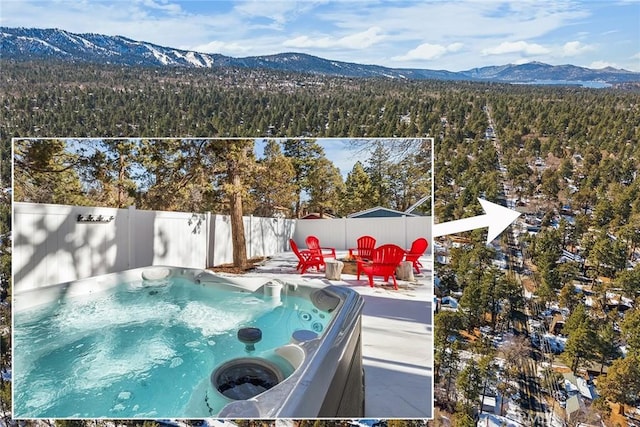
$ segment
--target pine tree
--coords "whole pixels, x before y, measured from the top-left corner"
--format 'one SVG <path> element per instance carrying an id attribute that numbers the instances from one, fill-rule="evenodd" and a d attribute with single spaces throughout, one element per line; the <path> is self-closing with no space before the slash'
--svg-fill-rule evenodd
<path id="1" fill-rule="evenodd" d="M 628 310 L 625 315 L 623 320 L 620 325 L 622 336 L 630 352 L 640 355 L 640 310 L 636 309 Z"/>
<path id="2" fill-rule="evenodd" d="M 619 349 L 619 345 L 617 341 L 617 336 L 612 322 L 607 322 L 600 325 L 597 331 L 596 351 L 601 366 L 600 373 L 601 375 L 603 373 L 605 364 L 608 363 L 618 357 L 620 353 Z"/>
<path id="3" fill-rule="evenodd" d="M 475 359 L 470 358 L 463 369 L 459 373 L 456 380 L 456 387 L 463 397 L 466 405 L 475 406 L 479 399 L 483 384 L 483 379 L 481 376 L 481 371 Z"/>
<path id="4" fill-rule="evenodd" d="M 292 163 L 291 158 L 284 156 L 277 141 L 273 139 L 269 139 L 264 148 L 263 158 L 259 160 L 253 177 L 251 195 L 256 206 L 253 210 L 255 215 L 269 217 L 273 216 L 284 208 L 286 208 L 286 216 L 291 216 L 296 196 L 294 184 L 292 183 L 295 172 Z"/>
<path id="5" fill-rule="evenodd" d="M 369 158 L 365 169 L 370 178 L 372 186 L 372 201 L 377 206 L 390 207 L 392 195 L 390 184 L 390 176 L 391 164 L 389 151 L 381 140 L 373 141 L 374 147 Z"/>
<path id="6" fill-rule="evenodd" d="M 459 332 L 463 327 L 463 318 L 459 312 L 447 311 L 440 311 L 435 315 L 434 320 L 434 380 L 436 384 L 441 380 L 443 371 L 451 368 L 449 361 L 449 357 L 455 349 L 454 344 L 459 336 Z"/>
<path id="7" fill-rule="evenodd" d="M 596 353 L 597 337 L 595 328 L 593 322 L 587 313 L 586 308 L 583 304 L 579 304 L 566 320 L 563 331 L 568 337 L 562 357 L 564 358 L 571 370 L 575 373 L 588 362 L 596 359 Z"/>
<path id="8" fill-rule="evenodd" d="M 88 159 L 85 174 L 85 183 L 93 200 L 102 205 L 120 208 L 129 206 L 135 202 L 137 185 L 134 179 L 134 171 L 138 165 L 137 161 L 138 155 L 138 144 L 132 140 L 122 139 L 110 140 L 99 140 L 93 145 L 91 140 L 78 142 L 82 151 L 93 150 L 91 154 L 87 153 Z"/>
<path id="9" fill-rule="evenodd" d="M 569 309 L 571 313 L 577 305 L 581 302 L 579 297 L 576 292 L 575 287 L 572 283 L 566 283 L 561 289 L 558 297 L 560 305 Z"/>
<path id="10" fill-rule="evenodd" d="M 344 214 L 349 214 L 375 207 L 371 205 L 372 184 L 369 176 L 365 171 L 361 162 L 357 161 L 354 165 L 351 172 L 348 173 L 345 183 L 345 193 L 342 202 L 342 207 L 341 209 Z"/>
<path id="11" fill-rule="evenodd" d="M 310 190 L 309 193 L 310 198 L 309 203 L 311 208 L 318 211 L 321 217 L 326 212 L 337 213 L 344 191 L 344 184 L 338 168 L 335 167 L 332 162 L 321 156 L 310 171 L 308 178 Z"/>
<path id="12" fill-rule="evenodd" d="M 462 296 L 459 303 L 466 317 L 466 321 L 467 329 L 470 333 L 473 329 L 482 325 L 486 304 L 483 298 L 483 284 L 479 281 L 473 280 L 464 288 Z"/>
<path id="13" fill-rule="evenodd" d="M 640 356 L 637 354 L 631 354 L 626 357 L 620 359 L 616 359 L 609 368 L 605 378 L 598 378 L 598 390 L 608 401 L 620 404 L 620 413 L 624 416 L 624 404 L 632 404 L 640 398 Z"/>
<path id="14" fill-rule="evenodd" d="M 296 193 L 296 199 L 294 209 L 294 215 L 297 219 L 301 214 L 302 192 L 310 190 L 309 177 L 310 173 L 318 159 L 324 156 L 324 149 L 313 139 L 288 139 L 283 142 L 284 154 L 292 160 L 295 173 L 293 180 Z"/>
<path id="15" fill-rule="evenodd" d="M 139 177 L 140 187 L 138 198 L 139 205 L 146 209 L 188 211 L 202 212 L 207 210 L 224 212 L 220 179 L 224 180 L 226 168 L 224 153 L 227 142 L 222 140 L 218 141 L 203 139 L 146 139 L 141 141 L 139 158 L 142 170 Z"/>
<path id="16" fill-rule="evenodd" d="M 14 149 L 15 168 L 14 181 L 14 197 L 15 201 L 77 205 L 84 205 L 89 203 L 77 170 L 87 162 L 82 156 L 69 150 L 65 141 L 60 139 L 31 140 L 21 139 L 15 142 Z"/>

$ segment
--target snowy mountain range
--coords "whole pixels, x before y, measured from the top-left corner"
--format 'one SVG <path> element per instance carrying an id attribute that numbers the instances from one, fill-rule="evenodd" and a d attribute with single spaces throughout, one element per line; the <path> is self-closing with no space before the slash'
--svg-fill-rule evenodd
<path id="1" fill-rule="evenodd" d="M 302 72 L 324 75 L 350 77 L 381 77 L 407 79 L 464 80 L 526 83 L 541 81 L 602 82 L 607 83 L 640 82 L 640 73 L 610 68 L 596 70 L 570 65 L 554 66 L 538 62 L 516 65 L 492 66 L 457 72 L 441 70 L 391 68 L 374 65 L 366 65 L 330 60 L 299 53 L 283 53 L 274 55 L 237 58 L 216 54 L 210 54 L 161 46 L 120 36 L 110 36 L 98 34 L 77 34 L 58 29 L 16 28 L 0 27 L 0 50 L 2 58 L 14 60 L 50 60 L 138 66 L 161 66 L 206 68 L 223 67 L 263 68 L 276 70 Z"/>

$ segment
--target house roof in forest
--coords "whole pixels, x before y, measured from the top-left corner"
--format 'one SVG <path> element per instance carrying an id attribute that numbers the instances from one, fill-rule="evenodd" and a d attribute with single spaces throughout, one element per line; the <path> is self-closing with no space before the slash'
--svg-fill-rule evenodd
<path id="1" fill-rule="evenodd" d="M 569 397 L 566 401 L 566 407 L 565 409 L 569 417 L 574 413 L 580 410 L 580 401 L 577 395 L 574 395 Z"/>
<path id="2" fill-rule="evenodd" d="M 405 216 L 414 217 L 419 216 L 417 215 L 379 206 L 377 206 L 372 208 L 351 214 L 346 217 L 350 218 L 387 217 L 401 217 Z"/>
<path id="3" fill-rule="evenodd" d="M 327 213 L 320 214 L 320 213 L 315 212 L 313 213 L 309 213 L 299 219 L 333 219 L 336 217 L 332 215 Z"/>

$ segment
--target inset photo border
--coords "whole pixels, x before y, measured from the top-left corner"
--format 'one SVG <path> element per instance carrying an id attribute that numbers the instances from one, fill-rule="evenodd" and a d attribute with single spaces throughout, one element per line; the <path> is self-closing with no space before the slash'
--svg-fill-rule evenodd
<path id="1" fill-rule="evenodd" d="M 13 414 L 15 418 L 132 419 L 430 419 L 433 413 L 433 254 L 432 250 L 433 138 L 22 138 L 13 140 Z"/>

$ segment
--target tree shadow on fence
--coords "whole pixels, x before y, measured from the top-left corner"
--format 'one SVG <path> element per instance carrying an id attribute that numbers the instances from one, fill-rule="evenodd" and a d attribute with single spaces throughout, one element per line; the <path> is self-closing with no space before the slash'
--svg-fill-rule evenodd
<path id="1" fill-rule="evenodd" d="M 151 265 L 154 257 L 154 245 L 153 241 L 154 217 L 148 218 L 141 225 L 131 226 L 128 222 L 134 220 L 126 210 L 116 210 L 113 220 L 108 222 L 82 222 L 78 216 L 96 215 L 100 210 L 114 212 L 114 208 L 98 208 L 27 204 L 20 203 L 15 205 L 14 216 L 14 285 L 16 291 L 76 280 L 101 274 L 113 273 L 135 267 L 132 262 L 138 265 Z M 144 233 L 150 233 L 150 238 L 141 237 Z M 64 216 L 61 222 L 54 218 Z M 28 217 L 37 217 L 30 221 Z"/>

